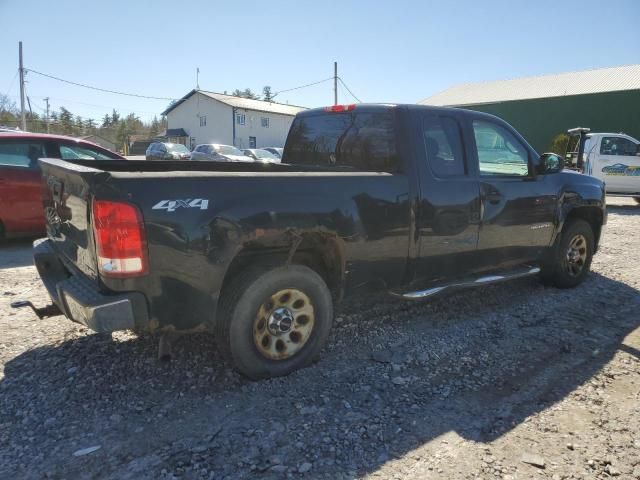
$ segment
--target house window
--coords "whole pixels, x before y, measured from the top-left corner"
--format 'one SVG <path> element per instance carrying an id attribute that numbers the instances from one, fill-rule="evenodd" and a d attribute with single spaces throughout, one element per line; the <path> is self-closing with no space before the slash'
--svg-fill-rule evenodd
<path id="1" fill-rule="evenodd" d="M 246 119 L 246 118 L 245 114 L 236 114 L 236 123 L 239 125 L 245 125 Z"/>
<path id="2" fill-rule="evenodd" d="M 269 128 L 269 120 L 271 120 L 267 117 L 261 117 L 261 126 L 265 128 Z"/>
<path id="3" fill-rule="evenodd" d="M 200 116 L 200 125 L 201 127 L 206 126 L 207 122 L 207 117 L 205 116 Z"/>
<path id="4" fill-rule="evenodd" d="M 250 147 L 248 148 L 256 148 L 256 143 L 257 145 L 256 138 L 257 137 L 250 136 L 249 139 L 249 143 Z"/>

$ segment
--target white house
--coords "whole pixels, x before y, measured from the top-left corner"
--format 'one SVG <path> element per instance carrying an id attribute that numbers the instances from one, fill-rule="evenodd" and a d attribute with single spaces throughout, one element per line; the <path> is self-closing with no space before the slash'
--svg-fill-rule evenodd
<path id="1" fill-rule="evenodd" d="M 162 114 L 167 116 L 168 130 L 175 131 L 185 130 L 186 138 L 186 146 L 192 148 L 197 144 L 216 143 L 234 145 L 240 148 L 283 147 L 294 116 L 306 108 L 297 106 L 243 98 L 234 96 L 194 89 L 166 109 Z"/>

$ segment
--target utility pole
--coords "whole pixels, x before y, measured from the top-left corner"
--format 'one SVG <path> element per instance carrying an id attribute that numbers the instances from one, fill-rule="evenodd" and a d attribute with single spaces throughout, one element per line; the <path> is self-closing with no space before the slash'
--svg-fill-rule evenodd
<path id="1" fill-rule="evenodd" d="M 338 105 L 338 100 L 337 81 L 338 78 L 337 73 L 337 62 L 334 62 L 334 105 Z"/>
<path id="2" fill-rule="evenodd" d="M 22 46 L 22 41 L 19 41 L 19 66 L 20 86 L 21 108 L 21 120 L 22 130 L 25 131 L 27 130 L 26 125 L 25 102 L 24 77 L 23 57 Z"/>
<path id="3" fill-rule="evenodd" d="M 44 100 L 46 104 L 46 117 L 47 133 L 50 133 L 50 129 L 49 112 L 49 97 L 45 97 Z"/>

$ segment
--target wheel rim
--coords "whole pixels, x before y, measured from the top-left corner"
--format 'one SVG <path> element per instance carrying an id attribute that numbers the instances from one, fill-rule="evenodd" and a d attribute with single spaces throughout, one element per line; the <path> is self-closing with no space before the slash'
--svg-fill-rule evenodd
<path id="1" fill-rule="evenodd" d="M 587 243 L 586 239 L 583 235 L 579 234 L 573 237 L 569 243 L 566 254 L 566 259 L 565 264 L 567 273 L 573 277 L 580 275 L 584 268 L 587 257 Z"/>
<path id="2" fill-rule="evenodd" d="M 258 310 L 253 325 L 253 331 L 254 343 L 260 354 L 269 359 L 276 360 L 284 360 L 290 358 L 302 349 L 310 337 L 314 327 L 315 319 L 313 304 L 307 295 L 299 290 L 290 288 L 278 291 L 263 303 Z"/>

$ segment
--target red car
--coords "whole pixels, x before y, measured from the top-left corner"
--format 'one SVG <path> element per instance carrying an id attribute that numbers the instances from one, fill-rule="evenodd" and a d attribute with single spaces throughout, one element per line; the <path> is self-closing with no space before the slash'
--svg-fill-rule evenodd
<path id="1" fill-rule="evenodd" d="M 92 143 L 66 136 L 30 133 L 16 132 L 7 133 L 3 132 L 0 136 L 0 239 L 39 234 L 45 231 L 45 221 L 42 202 L 41 176 L 37 160 L 42 157 L 57 158 L 68 160 L 86 159 L 105 160 L 126 158 Z"/>

